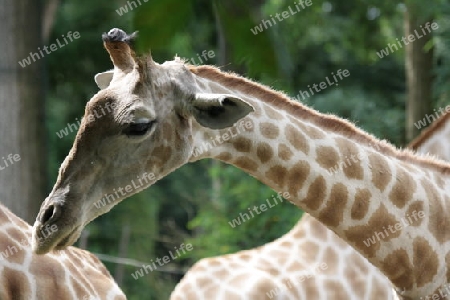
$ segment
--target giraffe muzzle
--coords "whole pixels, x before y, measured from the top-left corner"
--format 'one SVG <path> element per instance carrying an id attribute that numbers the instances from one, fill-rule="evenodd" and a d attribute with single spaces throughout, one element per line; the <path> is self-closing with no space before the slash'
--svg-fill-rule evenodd
<path id="1" fill-rule="evenodd" d="M 49 207 L 38 216 L 38 220 L 41 224 L 41 226 L 45 226 L 58 220 L 61 215 L 61 209 L 59 205 L 51 204 Z"/>

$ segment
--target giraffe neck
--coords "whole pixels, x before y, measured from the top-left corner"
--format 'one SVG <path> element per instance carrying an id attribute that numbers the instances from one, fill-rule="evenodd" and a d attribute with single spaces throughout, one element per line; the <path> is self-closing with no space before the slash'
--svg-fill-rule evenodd
<path id="1" fill-rule="evenodd" d="M 422 131 L 420 135 L 411 142 L 408 147 L 415 150 L 420 153 L 430 153 L 438 157 L 443 160 L 450 161 L 450 143 L 448 142 L 450 139 L 450 113 L 448 112 L 432 123 L 429 127 Z"/>
<path id="2" fill-rule="evenodd" d="M 204 87 L 205 92 L 230 93 L 242 98 L 254 106 L 255 112 L 230 129 L 218 131 L 203 131 L 194 137 L 195 148 L 192 161 L 205 157 L 218 159 L 241 168 L 278 192 L 289 193 L 289 201 L 312 215 L 342 238 L 382 271 L 405 296 L 427 296 L 450 280 L 450 276 L 447 272 L 450 257 L 448 241 L 450 237 L 449 204 L 446 196 L 450 190 L 450 184 L 447 174 L 450 169 L 428 158 L 414 157 L 407 151 L 401 151 L 359 130 L 349 123 L 333 116 L 323 115 L 300 104 L 290 101 L 280 94 L 244 79 L 207 68 L 197 68 L 199 87 Z"/>

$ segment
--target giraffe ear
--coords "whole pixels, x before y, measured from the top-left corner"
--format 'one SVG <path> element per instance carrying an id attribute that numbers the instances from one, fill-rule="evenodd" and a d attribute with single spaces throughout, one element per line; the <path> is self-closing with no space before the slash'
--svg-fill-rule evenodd
<path id="1" fill-rule="evenodd" d="M 108 87 L 113 77 L 114 73 L 113 69 L 108 71 L 96 74 L 94 78 L 95 81 L 97 85 L 100 89 L 104 89 Z"/>
<path id="2" fill-rule="evenodd" d="M 195 97 L 191 104 L 192 106 L 193 116 L 200 125 L 213 129 L 221 129 L 233 126 L 237 121 L 254 111 L 254 108 L 247 102 L 235 96 L 226 94 L 214 94 L 200 93 L 195 95 Z"/>

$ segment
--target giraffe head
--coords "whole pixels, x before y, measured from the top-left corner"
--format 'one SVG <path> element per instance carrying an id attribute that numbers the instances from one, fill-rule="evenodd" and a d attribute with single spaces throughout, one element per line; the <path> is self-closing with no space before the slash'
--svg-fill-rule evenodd
<path id="1" fill-rule="evenodd" d="M 103 36 L 104 45 L 109 53 L 114 66 L 114 70 L 99 74 L 94 78 L 101 89 L 87 104 L 82 122 L 72 148 L 60 168 L 57 180 L 52 191 L 43 203 L 34 225 L 33 234 L 33 250 L 37 253 L 45 253 L 54 249 L 60 249 L 72 244 L 77 240 L 84 226 L 98 216 L 107 212 L 117 203 L 135 193 L 140 191 L 189 161 L 193 150 L 193 122 L 204 128 L 213 129 L 221 129 L 229 127 L 254 110 L 252 106 L 235 96 L 227 94 L 206 94 L 201 92 L 195 82 L 194 75 L 179 58 L 160 65 L 148 57 L 138 60 L 131 46 L 135 34 L 129 35 L 119 29 L 113 29 Z"/>

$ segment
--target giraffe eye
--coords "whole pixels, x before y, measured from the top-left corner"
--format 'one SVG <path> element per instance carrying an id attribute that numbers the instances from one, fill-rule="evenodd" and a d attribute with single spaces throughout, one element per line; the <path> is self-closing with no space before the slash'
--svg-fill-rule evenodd
<path id="1" fill-rule="evenodd" d="M 153 120 L 144 119 L 142 120 L 137 121 L 139 122 L 131 123 L 128 126 L 128 127 L 123 130 L 123 134 L 127 135 L 128 136 L 142 136 L 146 134 L 153 126 L 156 122 L 157 121 Z"/>

